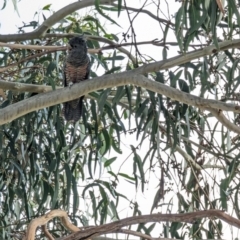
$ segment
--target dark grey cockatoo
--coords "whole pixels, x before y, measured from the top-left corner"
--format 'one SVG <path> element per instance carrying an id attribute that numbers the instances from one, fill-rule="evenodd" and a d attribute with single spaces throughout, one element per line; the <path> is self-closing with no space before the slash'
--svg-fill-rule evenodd
<path id="1" fill-rule="evenodd" d="M 89 57 L 87 53 L 87 46 L 85 40 L 81 37 L 74 37 L 69 40 L 69 51 L 64 64 L 63 71 L 63 79 L 64 87 L 74 87 L 74 83 L 75 84 L 88 79 L 90 71 L 90 61 Z M 68 102 L 63 103 L 63 108 L 62 112 L 66 120 L 74 122 L 78 121 L 82 115 L 83 107 L 83 100 L 84 96 L 79 98 Z"/>

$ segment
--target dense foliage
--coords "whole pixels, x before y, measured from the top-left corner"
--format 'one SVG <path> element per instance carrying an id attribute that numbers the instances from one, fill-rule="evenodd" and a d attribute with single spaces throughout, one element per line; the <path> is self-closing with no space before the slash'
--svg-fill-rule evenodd
<path id="1" fill-rule="evenodd" d="M 239 218 L 239 135 L 239 111 L 236 106 L 235 112 L 222 112 L 221 106 L 227 103 L 239 104 L 239 49 L 229 43 L 234 39 L 238 40 L 240 23 L 239 0 L 226 0 L 225 6 L 222 0 L 186 1 L 165 1 L 155 0 L 137 1 L 136 6 L 132 8 L 130 1 L 97 1 L 82 0 L 92 7 L 67 14 L 51 13 L 56 17 L 44 31 L 33 37 L 29 32 L 40 29 L 48 19 L 51 3 L 38 12 L 40 17 L 20 27 L 17 35 L 0 35 L 0 42 L 42 46 L 64 46 L 74 34 L 85 35 L 89 50 L 95 49 L 97 53 L 90 53 L 92 66 L 91 78 L 124 72 L 130 71 L 155 62 L 157 67 L 150 68 L 142 75 L 151 80 L 179 90 L 182 101 L 130 84 L 91 92 L 85 97 L 83 118 L 75 124 L 67 123 L 61 115 L 62 105 L 58 104 L 28 113 L 0 126 L 0 239 L 20 239 L 30 220 L 53 209 L 65 209 L 74 224 L 86 226 L 90 223 L 101 224 L 118 219 L 122 207 L 127 208 L 129 215 L 139 215 L 154 212 L 170 213 L 191 212 L 198 210 L 216 209 L 225 210 L 234 217 Z M 34 88 L 28 91 L 4 86 L 3 81 L 7 82 L 50 86 L 54 90 L 62 86 L 62 67 L 66 54 L 66 50 L 53 49 L 49 50 L 10 48 L 3 44 L 0 50 L 0 64 L 1 80 L 0 85 L 2 100 L 0 112 L 23 100 L 37 101 L 36 95 L 44 94 Z M 139 225 L 137 230 L 150 235 L 153 230 L 157 236 L 180 239 L 223 238 L 223 222 L 217 219 L 201 219 L 194 224 L 178 223 L 162 223 L 158 225 Z M 219 100 L 219 105 L 214 108 L 210 101 L 197 105 L 187 104 L 187 93 L 201 98 Z M 66 234 L 65 230 L 55 221 L 54 226 L 50 226 L 51 233 L 56 237 Z M 144 28 L 145 39 L 139 40 L 137 31 L 144 30 L 135 26 L 145 20 L 149 22 L 149 29 Z M 149 206 L 142 206 L 132 190 L 143 193 L 148 200 Z M 148 188 L 153 189 L 156 193 L 155 197 L 148 197 Z M 118 27 L 123 19 L 128 19 L 122 30 Z M 215 50 L 208 53 L 203 52 L 211 44 Z M 11 2 L 5 0 L 1 12 Z M 155 35 L 147 35 L 153 25 Z M 81 9 L 80 1 L 77 1 L 75 10 Z M 185 60 L 178 60 L 175 56 L 185 56 Z M 166 61 L 172 67 L 161 67 Z M 190 53 L 197 53 L 201 54 L 191 58 Z M 235 238 L 238 232 L 234 230 L 231 234 Z M 41 240 L 43 236 L 40 231 L 37 238 Z M 122 171 L 121 164 L 127 165 Z M 121 183 L 126 187 L 120 188 Z"/>

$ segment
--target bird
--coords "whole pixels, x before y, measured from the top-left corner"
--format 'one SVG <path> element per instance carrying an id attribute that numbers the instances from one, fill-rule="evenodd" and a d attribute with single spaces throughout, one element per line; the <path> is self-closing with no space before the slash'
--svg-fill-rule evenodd
<path id="1" fill-rule="evenodd" d="M 85 80 L 89 79 L 90 67 L 90 59 L 87 52 L 87 45 L 85 39 L 82 37 L 74 37 L 68 41 L 68 53 L 66 57 L 65 62 L 63 66 L 63 83 L 64 87 L 68 87 L 72 88 L 75 84 Z M 83 103 L 84 95 L 79 98 L 63 103 L 62 113 L 66 121 L 73 122 L 77 122 L 81 117 L 83 113 Z"/>

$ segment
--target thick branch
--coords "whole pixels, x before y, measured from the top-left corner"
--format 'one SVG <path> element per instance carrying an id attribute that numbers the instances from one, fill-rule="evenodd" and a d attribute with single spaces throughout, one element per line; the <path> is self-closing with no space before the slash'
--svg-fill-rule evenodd
<path id="1" fill-rule="evenodd" d="M 197 59 L 218 52 L 233 48 L 240 48 L 240 39 L 236 39 L 238 40 L 231 40 L 222 42 L 218 42 L 219 48 L 218 50 L 215 45 L 212 45 L 196 51 L 195 50 L 169 59 L 152 63 L 144 65 L 134 70 L 132 70 L 136 73 L 138 73 L 143 74 L 149 72 L 155 72 L 160 70 L 167 69 L 187 63 L 195 59 Z"/>
<path id="2" fill-rule="evenodd" d="M 29 33 L 17 34 L 12 34 L 0 35 L 0 42 L 19 41 L 34 39 L 39 38 L 45 35 L 46 31 L 55 24 L 61 20 L 68 15 L 80 9 L 95 5 L 95 0 L 84 0 L 80 1 L 77 1 L 64 7 L 56 12 L 47 19 L 34 31 Z M 106 5 L 114 3 L 117 0 L 100 0 L 100 4 L 104 4 Z"/>
<path id="3" fill-rule="evenodd" d="M 34 240 L 35 238 L 36 227 L 44 225 L 47 223 L 52 219 L 56 217 L 60 217 L 61 221 L 65 228 L 67 228 L 69 231 L 76 232 L 80 231 L 80 229 L 74 225 L 68 220 L 68 216 L 66 212 L 62 210 L 53 210 L 51 211 L 45 215 L 35 219 L 31 221 L 28 227 L 25 240 Z"/>
<path id="4" fill-rule="evenodd" d="M 149 80 L 144 77 L 136 74 L 143 74 L 147 72 L 152 72 L 166 69 L 186 63 L 194 59 L 205 56 L 217 51 L 214 45 L 212 45 L 201 50 L 191 52 L 185 55 L 178 56 L 167 60 L 151 63 L 127 72 L 109 75 L 82 82 L 69 89 L 63 89 L 48 93 L 35 96 L 35 97 L 20 102 L 1 110 L 0 120 L 0 124 L 4 124 L 28 113 L 39 109 L 75 99 L 90 92 L 105 88 L 110 88 L 129 84 L 133 84 L 139 86 L 166 96 L 172 99 L 194 106 L 204 109 L 212 108 L 236 112 L 240 113 L 240 107 L 233 104 L 229 104 L 209 99 L 205 99 L 191 95 L 169 87 L 163 84 Z M 222 51 L 231 48 L 240 47 L 240 40 L 233 40 L 219 43 L 219 49 Z"/>
<path id="5" fill-rule="evenodd" d="M 82 239 L 93 238 L 100 235 L 117 232 L 117 231 L 122 232 L 129 234 L 130 232 L 120 229 L 126 226 L 143 223 L 156 222 L 180 222 L 191 223 L 193 224 L 203 218 L 210 218 L 208 219 L 218 218 L 235 227 L 240 228 L 240 220 L 237 219 L 219 210 L 213 210 L 199 211 L 189 213 L 171 214 L 156 214 L 136 216 L 131 217 L 127 218 L 107 224 L 89 228 L 84 230 L 81 230 L 70 222 L 66 212 L 61 210 L 53 210 L 41 217 L 32 220 L 28 227 L 25 239 L 30 240 L 34 240 L 35 236 L 36 228 L 39 226 L 44 225 L 52 219 L 56 217 L 60 217 L 62 223 L 66 228 L 74 233 L 68 236 L 60 238 L 62 240 L 72 239 L 77 240 Z"/>
<path id="6" fill-rule="evenodd" d="M 227 111 L 231 111 L 240 113 L 240 107 L 236 105 L 232 104 L 225 103 L 218 101 L 210 99 L 206 99 L 189 94 L 178 90 L 157 82 L 148 79 L 142 75 L 134 74 L 135 70 L 132 71 L 104 76 L 85 81 L 74 85 L 74 87 L 61 89 L 51 92 L 40 94 L 12 105 L 0 110 L 0 125 L 9 122 L 30 112 L 54 105 L 72 100 L 87 94 L 87 93 L 106 88 L 111 88 L 124 85 L 131 84 L 142 87 L 149 90 L 166 96 L 174 100 L 198 107 L 202 109 L 212 108 L 221 109 Z"/>
<path id="7" fill-rule="evenodd" d="M 181 65 L 185 63 L 187 63 L 195 59 L 209 55 L 211 55 L 214 51 L 214 53 L 217 51 L 215 45 L 212 45 L 196 51 L 192 51 L 183 55 L 177 56 L 169 59 L 147 64 L 128 72 L 129 73 L 140 74 L 144 74 L 150 72 L 156 72 L 162 70 L 164 70 Z M 222 51 L 233 48 L 239 48 L 240 46 L 240 39 L 236 40 L 233 40 L 221 42 L 218 43 L 219 47 L 219 51 Z M 100 38 L 103 42 L 103 38 L 96 36 L 97 37 L 91 36 L 90 39 L 95 39 L 100 41 Z M 110 40 L 105 39 L 105 40 L 108 44 Z"/>
<path id="8" fill-rule="evenodd" d="M 110 233 L 119 229 L 123 227 L 135 224 L 143 223 L 156 222 L 180 222 L 191 223 L 193 224 L 200 219 L 205 218 L 213 219 L 215 217 L 220 219 L 235 227 L 240 228 L 240 220 L 236 219 L 225 213 L 219 210 L 208 210 L 206 211 L 199 211 L 190 213 L 174 214 L 163 214 L 157 213 L 159 214 L 146 215 L 131 217 L 118 221 L 103 225 L 102 225 L 74 233 L 68 236 L 61 238 L 61 240 L 65 240 L 70 239 L 78 240 L 98 236 L 104 234 Z"/>

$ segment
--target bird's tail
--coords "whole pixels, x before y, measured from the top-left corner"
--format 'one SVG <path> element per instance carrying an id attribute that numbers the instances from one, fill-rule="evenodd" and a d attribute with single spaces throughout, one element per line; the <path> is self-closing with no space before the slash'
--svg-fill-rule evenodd
<path id="1" fill-rule="evenodd" d="M 62 112 L 64 116 L 67 121 L 76 122 L 80 119 L 83 113 L 83 98 L 84 98 L 83 96 L 78 99 L 63 103 L 63 108 Z"/>

